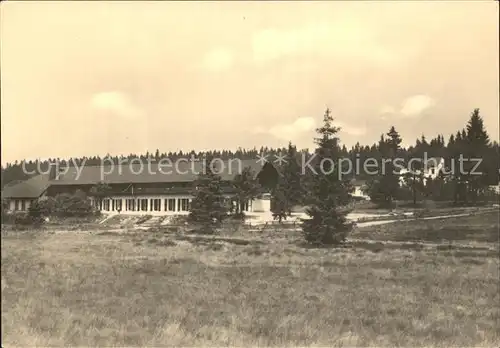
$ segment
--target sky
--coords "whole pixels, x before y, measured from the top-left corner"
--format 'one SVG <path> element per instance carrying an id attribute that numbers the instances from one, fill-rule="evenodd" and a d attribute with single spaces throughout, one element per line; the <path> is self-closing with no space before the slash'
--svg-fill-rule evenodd
<path id="1" fill-rule="evenodd" d="M 90 2 L 9 1 L 1 3 L 1 163 L 24 159 L 128 154 L 161 151 L 252 148 L 286 146 L 290 140 L 301 148 L 313 148 L 314 129 L 321 123 L 326 107 L 330 107 L 342 143 L 350 146 L 356 143 L 372 144 L 393 125 L 403 138 L 403 144 L 411 144 L 424 133 L 429 139 L 439 134 L 449 135 L 464 127 L 473 109 L 479 107 L 491 138 L 499 139 L 499 70 L 498 5 L 495 1 L 419 2 L 368 1 L 278 2 Z"/>

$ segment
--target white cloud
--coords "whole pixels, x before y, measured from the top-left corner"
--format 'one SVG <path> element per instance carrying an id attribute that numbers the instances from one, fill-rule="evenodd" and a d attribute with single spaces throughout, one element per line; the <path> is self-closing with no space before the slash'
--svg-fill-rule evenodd
<path id="1" fill-rule="evenodd" d="M 366 127 L 356 127 L 345 123 L 340 121 L 335 121 L 334 119 L 334 125 L 338 127 L 340 127 L 340 132 L 342 132 L 350 135 L 359 136 L 364 135 L 368 132 L 367 131 Z"/>
<path id="2" fill-rule="evenodd" d="M 428 109 L 433 106 L 434 106 L 435 102 L 433 99 L 426 95 L 416 95 L 406 99 L 403 103 L 400 112 L 403 115 L 407 117 L 415 117 L 420 115 L 424 111 Z"/>
<path id="3" fill-rule="evenodd" d="M 130 119 L 138 118 L 144 115 L 144 112 L 129 99 L 127 95 L 121 92 L 117 91 L 110 91 L 96 94 L 93 96 L 90 102 L 92 108 L 98 111 L 110 113 L 114 115 Z"/>
<path id="4" fill-rule="evenodd" d="M 414 118 L 419 116 L 426 110 L 434 106 L 436 103 L 432 98 L 426 95 L 415 95 L 405 99 L 401 104 L 401 107 L 398 109 L 390 105 L 385 105 L 379 110 L 380 118 L 385 119 L 387 115 L 391 115 L 399 117 L 408 118 Z"/>
<path id="5" fill-rule="evenodd" d="M 288 31 L 273 29 L 262 30 L 254 34 L 252 42 L 253 55 L 255 62 L 263 62 L 294 54 L 324 54 L 341 58 L 366 60 L 380 64 L 390 65 L 398 62 L 403 57 L 376 43 L 372 30 L 358 23 L 336 22 L 338 23 L 319 23 Z"/>
<path id="6" fill-rule="evenodd" d="M 297 119 L 293 123 L 287 124 L 279 124 L 273 126 L 267 130 L 261 127 L 257 128 L 254 132 L 259 133 L 264 133 L 269 134 L 281 140 L 290 141 L 295 141 L 302 137 L 303 135 L 314 131 L 317 127 L 315 119 L 311 117 L 302 117 Z M 367 129 L 363 127 L 356 127 L 341 121 L 334 120 L 334 126 L 341 128 L 340 132 L 357 136 L 367 134 Z"/>
<path id="7" fill-rule="evenodd" d="M 302 117 L 289 124 L 281 124 L 275 125 L 268 129 L 263 128 L 259 127 L 254 131 L 257 133 L 265 133 L 270 134 L 279 139 L 289 141 L 296 139 L 303 134 L 315 129 L 316 125 L 314 118 L 310 117 Z"/>
<path id="8" fill-rule="evenodd" d="M 384 105 L 380 110 L 380 114 L 392 114 L 396 113 L 396 109 L 392 106 L 388 105 Z"/>
<path id="9" fill-rule="evenodd" d="M 234 57 L 233 53 L 229 50 L 224 48 L 217 48 L 210 51 L 204 56 L 203 65 L 204 68 L 211 71 L 219 71 L 227 69 L 231 67 L 234 61 Z"/>

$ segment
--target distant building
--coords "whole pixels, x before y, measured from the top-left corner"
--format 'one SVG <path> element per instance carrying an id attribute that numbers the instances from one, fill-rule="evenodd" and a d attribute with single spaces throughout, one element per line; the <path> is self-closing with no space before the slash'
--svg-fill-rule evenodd
<path id="1" fill-rule="evenodd" d="M 27 211 L 32 203 L 32 202 L 45 195 L 48 187 L 49 187 L 49 175 L 37 175 L 25 181 L 6 184 L 1 193 L 2 200 L 7 200 L 8 211 Z"/>
<path id="2" fill-rule="evenodd" d="M 500 194 L 500 183 L 496 184 L 498 185 L 491 185 L 489 186 L 490 190 L 491 190 L 497 194 Z"/>
<path id="3" fill-rule="evenodd" d="M 366 180 L 355 179 L 351 182 L 354 188 L 352 195 L 355 198 L 361 199 L 370 200 L 370 198 L 364 191 L 366 188 Z"/>
<path id="4" fill-rule="evenodd" d="M 61 193 L 73 193 L 79 190 L 89 194 L 92 187 L 100 182 L 108 184 L 111 188 L 111 192 L 102 201 L 92 200 L 93 205 L 102 212 L 184 214 L 188 213 L 192 198 L 191 192 L 193 187 L 193 183 L 202 169 L 202 163 L 185 161 L 176 161 L 173 166 L 166 168 L 154 163 L 148 164 L 137 163 L 104 167 L 100 166 L 69 167 L 59 173 L 55 172 L 55 166 L 48 174 L 39 174 L 28 180 L 5 187 L 2 193 L 2 198 L 7 200 L 10 211 L 27 211 L 32 202 L 43 196 L 54 196 Z M 261 196 L 255 200 L 244 203 L 243 210 L 249 212 L 270 211 L 270 190 L 277 180 L 278 172 L 274 166 L 268 162 L 262 165 L 253 160 L 234 160 L 220 162 L 220 175 L 223 182 L 223 191 L 227 198 L 231 197 L 235 191 L 231 182 L 245 167 L 250 167 L 263 188 Z"/>
<path id="5" fill-rule="evenodd" d="M 419 176 L 423 174 L 423 178 L 424 185 L 428 179 L 436 179 L 439 175 L 445 168 L 445 163 L 444 158 L 440 157 L 432 157 L 428 159 L 427 158 L 427 162 L 422 164 L 422 170 L 414 170 L 415 174 Z M 404 175 L 411 171 L 408 169 L 401 169 L 399 173 L 400 177 L 400 184 L 402 185 L 404 182 Z"/>

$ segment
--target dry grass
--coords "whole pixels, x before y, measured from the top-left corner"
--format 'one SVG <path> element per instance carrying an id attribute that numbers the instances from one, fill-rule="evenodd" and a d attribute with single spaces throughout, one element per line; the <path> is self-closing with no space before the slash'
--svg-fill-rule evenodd
<path id="1" fill-rule="evenodd" d="M 458 217 L 442 219 L 426 220 L 400 221 L 395 224 L 391 224 L 367 227 L 356 230 L 352 235 L 353 238 L 364 238 L 373 240 L 410 241 L 438 242 L 440 243 L 455 242 L 494 243 L 498 245 L 499 239 L 499 210 L 463 217 Z"/>
<path id="2" fill-rule="evenodd" d="M 399 248 L 384 248 L 380 250 L 358 247 L 346 249 L 308 249 L 297 246 L 293 238 L 273 239 L 271 234 L 258 233 L 253 237 L 262 243 L 232 243 L 231 239 L 217 240 L 178 238 L 172 234 L 131 231 L 98 233 L 39 232 L 9 234 L 2 237 L 2 337 L 4 346 L 359 346 L 497 346 L 500 342 L 498 257 L 473 253 L 457 254 L 448 250 Z M 458 230 L 480 229 L 480 221 L 470 218 L 459 223 L 445 221 Z M 387 237 L 393 233 L 385 227 Z"/>

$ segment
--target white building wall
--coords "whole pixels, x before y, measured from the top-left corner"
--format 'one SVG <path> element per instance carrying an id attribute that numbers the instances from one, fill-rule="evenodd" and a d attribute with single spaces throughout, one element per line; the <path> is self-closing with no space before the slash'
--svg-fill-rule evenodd
<path id="1" fill-rule="evenodd" d="M 264 196 L 265 197 L 258 198 L 256 199 L 252 202 L 250 211 L 253 212 L 270 212 L 271 210 L 271 202 L 270 197 Z"/>
<path id="2" fill-rule="evenodd" d="M 10 199 L 9 202 L 8 210 L 12 212 L 20 211 L 28 211 L 28 210 L 31 205 L 32 199 L 24 199 L 18 198 L 16 199 Z M 23 203 L 24 201 L 24 205 L 23 207 Z"/>
<path id="3" fill-rule="evenodd" d="M 363 186 L 359 186 L 358 185 L 354 186 L 354 193 L 353 191 L 352 196 L 358 197 L 362 197 L 370 199 L 369 198 L 369 196 L 364 193 L 363 190 Z"/>
<path id="4" fill-rule="evenodd" d="M 120 204 L 116 202 L 121 202 L 121 208 L 120 213 L 124 214 L 141 215 L 139 214 L 158 215 L 184 215 L 189 213 L 189 206 L 191 203 L 193 197 L 190 195 L 136 195 L 132 196 L 111 196 L 103 199 L 99 210 L 103 213 L 118 213 L 117 207 Z M 168 199 L 175 199 L 175 210 L 170 210 L 168 206 Z M 133 200 L 135 203 L 135 209 L 131 210 L 127 203 L 128 200 Z M 151 203 L 155 200 L 159 200 L 159 210 L 155 210 L 153 205 Z M 142 210 L 142 200 L 147 200 L 147 210 Z M 249 211 L 253 211 L 253 206 L 252 202 L 249 202 Z M 97 201 L 91 198 L 93 206 L 97 206 Z M 188 200 L 188 204 L 186 208 L 186 202 L 181 200 Z M 113 201 L 115 202 L 113 207 Z"/>

